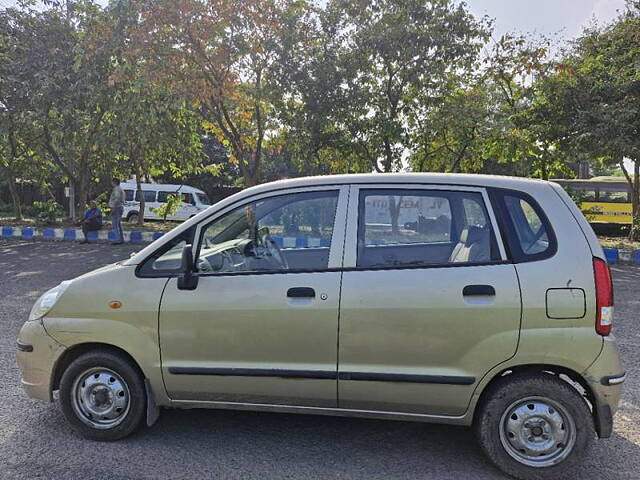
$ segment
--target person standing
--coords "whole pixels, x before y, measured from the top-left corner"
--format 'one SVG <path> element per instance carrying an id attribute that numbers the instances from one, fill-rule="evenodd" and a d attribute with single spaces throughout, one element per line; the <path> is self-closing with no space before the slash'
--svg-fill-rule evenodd
<path id="1" fill-rule="evenodd" d="M 97 231 L 101 229 L 103 221 L 102 218 L 102 212 L 98 207 L 96 202 L 93 200 L 89 202 L 89 209 L 86 210 L 82 221 L 82 231 L 84 235 L 84 240 L 79 243 L 88 243 L 88 232 L 93 231 Z"/>
<path id="2" fill-rule="evenodd" d="M 124 238 L 121 223 L 121 219 L 123 214 L 124 200 L 125 196 L 123 190 L 120 186 L 120 180 L 117 178 L 113 178 L 112 181 L 113 188 L 108 204 L 111 210 L 112 227 L 116 235 L 117 240 L 111 244 L 120 244 L 124 243 Z"/>

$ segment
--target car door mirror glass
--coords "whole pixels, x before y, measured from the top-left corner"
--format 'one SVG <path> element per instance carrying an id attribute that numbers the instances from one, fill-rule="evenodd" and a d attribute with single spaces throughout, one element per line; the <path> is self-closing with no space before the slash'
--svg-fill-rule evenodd
<path id="1" fill-rule="evenodd" d="M 178 288 L 182 290 L 192 290 L 196 288 L 198 283 L 198 274 L 195 272 L 194 267 L 193 254 L 192 245 L 189 244 L 184 246 L 182 251 L 181 264 L 182 271 L 178 278 Z"/>

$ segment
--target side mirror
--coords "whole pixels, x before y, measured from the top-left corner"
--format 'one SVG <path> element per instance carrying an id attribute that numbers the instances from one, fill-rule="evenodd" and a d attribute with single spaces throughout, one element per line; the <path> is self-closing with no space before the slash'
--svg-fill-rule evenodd
<path id="1" fill-rule="evenodd" d="M 198 284 L 198 274 L 195 272 L 194 267 L 192 245 L 185 245 L 182 252 L 182 260 L 181 264 L 182 268 L 182 272 L 178 277 L 177 285 L 179 290 L 194 290 Z"/>

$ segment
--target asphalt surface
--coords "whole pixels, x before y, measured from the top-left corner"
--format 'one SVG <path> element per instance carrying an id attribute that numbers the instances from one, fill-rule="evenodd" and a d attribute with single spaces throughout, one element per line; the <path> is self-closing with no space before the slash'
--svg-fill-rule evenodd
<path id="1" fill-rule="evenodd" d="M 82 440 L 67 426 L 57 404 L 47 404 L 27 398 L 19 384 L 19 374 L 15 360 L 15 340 L 32 304 L 41 293 L 61 281 L 126 257 L 140 247 L 11 241 L 0 240 L 0 440 L 0 479 L 120 479 L 301 478 L 388 479 L 394 478 L 481 479 L 505 479 L 484 457 L 468 428 L 415 423 L 296 415 L 204 410 L 164 410 L 156 425 L 117 443 L 99 443 Z M 575 476 L 581 479 L 623 479 L 640 478 L 640 326 L 637 320 L 640 310 L 640 267 L 613 267 L 616 295 L 615 332 L 619 341 L 628 378 L 612 438 L 598 442 L 591 458 Z"/>

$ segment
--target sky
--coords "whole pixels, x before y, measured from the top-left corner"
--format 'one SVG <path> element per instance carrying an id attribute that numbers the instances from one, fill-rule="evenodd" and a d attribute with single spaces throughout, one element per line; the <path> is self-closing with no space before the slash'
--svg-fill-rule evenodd
<path id="1" fill-rule="evenodd" d="M 473 14 L 477 16 L 487 15 L 495 20 L 495 30 L 494 35 L 496 39 L 506 32 L 537 33 L 563 40 L 574 38 L 579 35 L 583 28 L 595 19 L 600 23 L 606 23 L 616 17 L 617 10 L 624 9 L 625 0 L 464 0 Z M 16 0 L 0 0 L 0 8 L 15 5 Z"/>
<path id="2" fill-rule="evenodd" d="M 599 23 L 607 23 L 615 18 L 618 10 L 624 9 L 625 0 L 465 0 L 471 12 L 478 17 L 485 15 L 495 19 L 494 32 L 494 38 L 498 38 L 506 32 L 535 33 L 564 40 L 575 38 L 580 34 L 583 28 L 595 20 Z"/>

